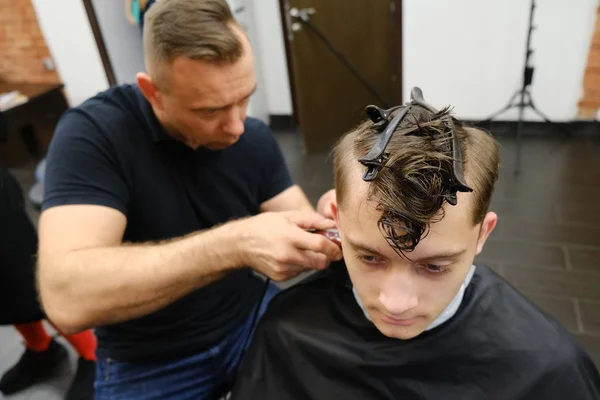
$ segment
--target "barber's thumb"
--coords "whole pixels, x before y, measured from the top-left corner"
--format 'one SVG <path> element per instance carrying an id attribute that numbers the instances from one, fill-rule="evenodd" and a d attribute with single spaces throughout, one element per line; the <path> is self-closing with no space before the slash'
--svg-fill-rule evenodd
<path id="1" fill-rule="evenodd" d="M 288 219 L 294 223 L 298 226 L 303 229 L 319 229 L 317 230 L 335 228 L 336 224 L 334 220 L 325 217 L 319 213 L 315 212 L 294 212 L 288 214 Z"/>

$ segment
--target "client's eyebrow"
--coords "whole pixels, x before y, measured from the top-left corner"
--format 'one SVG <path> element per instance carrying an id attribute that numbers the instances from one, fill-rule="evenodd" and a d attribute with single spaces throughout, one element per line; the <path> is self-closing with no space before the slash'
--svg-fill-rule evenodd
<path id="1" fill-rule="evenodd" d="M 350 238 L 346 237 L 347 241 L 351 246 L 352 247 L 356 249 L 361 250 L 377 255 L 384 257 L 385 257 L 381 252 L 374 248 L 366 244 L 361 243 Z"/>
<path id="2" fill-rule="evenodd" d="M 435 260 L 446 260 L 459 258 L 461 256 L 468 250 L 466 249 L 455 251 L 448 251 L 426 255 L 420 257 L 413 261 L 425 262 Z"/>
<path id="3" fill-rule="evenodd" d="M 466 253 L 467 249 L 460 249 L 462 250 L 444 251 L 437 253 L 427 254 L 416 258 L 412 258 L 407 254 L 410 260 L 414 262 L 425 262 L 435 260 L 446 260 L 459 258 L 461 256 Z M 374 248 L 368 245 L 354 240 L 346 237 L 347 242 L 355 249 L 362 250 L 378 256 L 385 257 L 381 252 Z"/>

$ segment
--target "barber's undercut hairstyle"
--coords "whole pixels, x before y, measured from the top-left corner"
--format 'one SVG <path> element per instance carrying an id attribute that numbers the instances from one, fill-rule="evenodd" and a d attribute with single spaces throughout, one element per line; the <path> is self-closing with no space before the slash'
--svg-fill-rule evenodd
<path id="1" fill-rule="evenodd" d="M 226 0 L 160 0 L 155 3 L 145 15 L 143 42 L 147 71 L 156 80 L 162 80 L 161 67 L 172 62 L 177 57 L 185 57 L 195 60 L 202 60 L 217 64 L 228 64 L 236 62 L 243 55 L 243 45 L 236 33 L 230 28 L 234 25 L 240 26 L 236 21 Z"/>
<path id="2" fill-rule="evenodd" d="M 474 225 L 482 222 L 487 212 L 499 171 L 499 145 L 491 135 L 480 129 L 466 126 L 451 116 L 448 107 L 435 113 L 418 105 L 413 105 L 396 129 L 386 149 L 386 162 L 377 175 L 369 184 L 368 201 L 372 201 L 382 213 L 378 222 L 380 230 L 388 242 L 397 252 L 412 251 L 426 234 L 430 224 L 442 219 L 444 215 L 442 206 L 453 189 L 451 183 L 453 174 L 452 135 L 456 135 L 462 155 L 466 184 L 473 189 L 474 200 L 471 209 L 472 221 Z M 338 206 L 343 208 L 346 199 L 352 192 L 348 178 L 350 173 L 360 173 L 362 178 L 366 168 L 359 164 L 359 159 L 367 155 L 381 134 L 372 121 L 368 119 L 339 139 L 333 150 L 335 183 Z M 391 113 L 390 120 L 403 108 Z M 453 124 L 447 124 L 450 117 Z"/>

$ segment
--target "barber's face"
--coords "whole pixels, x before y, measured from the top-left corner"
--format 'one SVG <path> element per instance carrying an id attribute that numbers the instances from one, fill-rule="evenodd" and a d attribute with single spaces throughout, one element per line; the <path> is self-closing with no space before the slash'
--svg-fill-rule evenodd
<path id="1" fill-rule="evenodd" d="M 352 195 L 347 197 L 335 213 L 342 240 L 344 258 L 352 282 L 371 319 L 382 334 L 391 338 L 408 339 L 418 336 L 434 321 L 456 295 L 472 264 L 475 256 L 481 251 L 488 236 L 494 228 L 497 218 L 494 213 L 489 213 L 482 224 L 473 225 L 470 210 L 473 193 L 458 193 L 458 206 L 444 205 L 445 216 L 441 221 L 431 224 L 429 234 L 419 242 L 414 251 L 405 253 L 406 258 L 396 253 L 388 244 L 378 227 L 379 212 L 375 209 L 375 204 L 366 202 L 368 185 L 363 181 L 358 173 L 356 181 L 350 182 Z"/>
<path id="2" fill-rule="evenodd" d="M 244 122 L 249 101 L 256 88 L 252 51 L 246 38 L 237 27 L 233 27 L 244 44 L 244 55 L 234 63 L 217 65 L 201 60 L 194 60 L 182 57 L 175 58 L 171 64 L 164 67 L 165 84 L 169 87 L 164 89 L 157 87 L 156 96 L 152 104 L 159 119 L 170 134 L 185 142 L 189 147 L 196 148 L 201 146 L 213 149 L 223 149 L 237 142 L 244 132 Z"/>

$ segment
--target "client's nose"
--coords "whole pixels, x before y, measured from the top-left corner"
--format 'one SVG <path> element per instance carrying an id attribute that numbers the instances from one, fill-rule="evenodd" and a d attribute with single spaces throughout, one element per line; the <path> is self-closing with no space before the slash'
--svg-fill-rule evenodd
<path id="1" fill-rule="evenodd" d="M 418 305 L 418 298 L 411 271 L 395 271 L 386 277 L 379 296 L 379 300 L 381 304 L 385 309 L 390 317 L 399 318 L 403 318 L 402 314 L 412 309 Z"/>

